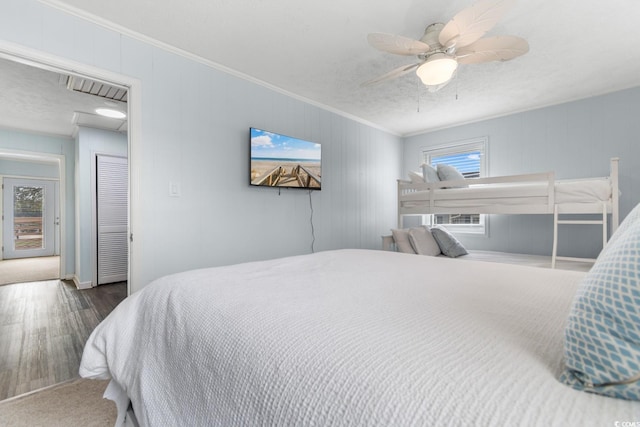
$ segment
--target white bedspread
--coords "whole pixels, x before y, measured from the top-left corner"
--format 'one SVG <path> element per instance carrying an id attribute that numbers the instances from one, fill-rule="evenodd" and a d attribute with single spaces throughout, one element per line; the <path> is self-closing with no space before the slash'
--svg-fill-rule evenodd
<path id="1" fill-rule="evenodd" d="M 80 371 L 84 378 L 112 378 L 129 396 L 141 425 L 300 426 L 310 425 L 397 426 L 615 425 L 615 421 L 640 421 L 640 404 L 576 391 L 556 381 L 562 366 L 563 328 L 576 287 L 584 273 L 501 264 L 417 256 L 384 251 L 342 250 L 276 260 L 187 272 L 159 279 L 123 302 L 94 330 L 85 349 Z"/>

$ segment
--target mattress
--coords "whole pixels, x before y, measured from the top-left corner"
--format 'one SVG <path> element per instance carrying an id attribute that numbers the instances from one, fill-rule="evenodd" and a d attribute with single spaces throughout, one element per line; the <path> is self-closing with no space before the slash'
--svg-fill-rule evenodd
<path id="1" fill-rule="evenodd" d="M 468 250 L 468 254 L 455 258 L 458 260 L 467 261 L 472 260 L 476 261 L 504 263 L 531 266 L 541 268 L 552 268 L 552 256 L 513 253 L 496 251 L 478 250 Z M 590 270 L 594 263 L 590 261 L 586 261 L 556 260 L 556 268 L 585 272 Z M 441 253 L 440 257 L 447 257 Z"/>
<path id="2" fill-rule="evenodd" d="M 451 188 L 434 190 L 435 207 L 455 207 L 505 205 L 546 204 L 548 200 L 548 183 L 515 183 L 513 184 L 499 184 L 477 185 L 466 188 Z M 555 181 L 554 186 L 555 192 L 554 196 L 556 204 L 608 202 L 611 197 L 611 184 L 609 178 L 590 178 L 588 179 L 564 180 Z M 414 191 L 402 195 L 402 207 L 411 207 L 425 204 L 425 200 L 428 200 L 429 191 Z"/>
<path id="3" fill-rule="evenodd" d="M 462 269 L 458 260 L 381 251 L 339 250 L 281 259 L 191 271 L 161 278 L 125 300 L 94 330 L 85 347 L 79 374 L 86 378 L 113 379 L 110 396 L 124 405 L 129 398 L 141 425 L 342 426 L 397 426 L 613 425 L 614 421 L 640 420 L 640 402 L 625 401 L 573 390 L 557 380 L 562 368 L 564 326 L 576 288 L 584 273 L 467 260 Z"/>

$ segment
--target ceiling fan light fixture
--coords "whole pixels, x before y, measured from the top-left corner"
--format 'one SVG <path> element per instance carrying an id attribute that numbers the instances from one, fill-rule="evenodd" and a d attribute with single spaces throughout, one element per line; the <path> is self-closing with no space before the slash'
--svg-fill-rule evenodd
<path id="1" fill-rule="evenodd" d="M 108 108 L 98 108 L 94 111 L 100 115 L 106 117 L 118 119 L 122 119 L 126 118 L 126 114 L 120 111 Z"/>
<path id="2" fill-rule="evenodd" d="M 430 56 L 416 71 L 416 73 L 423 83 L 428 86 L 434 86 L 442 84 L 450 80 L 457 68 L 458 64 L 456 60 L 452 57 L 443 53 L 437 53 Z"/>

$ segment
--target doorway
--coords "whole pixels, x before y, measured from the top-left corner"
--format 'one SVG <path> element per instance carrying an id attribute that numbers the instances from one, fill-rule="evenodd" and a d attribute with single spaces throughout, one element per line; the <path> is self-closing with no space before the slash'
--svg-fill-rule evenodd
<path id="1" fill-rule="evenodd" d="M 90 79 L 123 88 L 128 92 L 127 108 L 128 118 L 128 129 L 127 133 L 128 147 L 129 171 L 135 171 L 134 164 L 139 155 L 139 146 L 133 142 L 140 139 L 141 118 L 141 84 L 138 79 L 125 76 L 67 59 L 57 57 L 26 47 L 0 41 L 0 58 L 34 68 Z M 59 150 L 50 152 L 44 148 L 39 155 L 58 159 L 61 172 L 60 181 L 60 273 L 62 279 L 74 279 L 74 263 L 77 263 L 78 253 L 73 254 L 75 243 L 69 232 L 79 225 L 68 221 L 76 208 L 73 204 L 73 170 L 68 168 L 65 174 L 64 160 L 73 162 L 73 157 L 61 155 Z M 137 216 L 137 201 L 133 196 L 129 201 L 127 228 L 127 242 L 128 246 L 127 257 L 128 270 L 127 279 L 127 294 L 131 293 L 132 285 L 140 275 L 133 262 L 136 250 L 131 243 Z M 17 152 L 19 156 L 29 156 L 34 153 L 27 152 L 18 144 L 13 146 L 10 141 L 8 145 L 0 146 L 0 159 Z M 131 172 L 127 184 L 130 195 L 139 194 L 139 182 L 137 173 Z M 66 193 L 71 195 L 66 198 Z"/>
<path id="2" fill-rule="evenodd" d="M 24 178 L 5 178 L 3 180 L 3 206 L 4 210 L 3 233 L 3 259 L 9 259 L 52 256 L 56 253 L 59 231 L 59 214 L 56 201 L 56 190 L 57 182 L 50 180 L 40 180 Z"/>
<path id="3" fill-rule="evenodd" d="M 136 264 L 132 260 L 141 258 L 140 245 L 135 246 L 131 244 L 134 226 L 139 223 L 140 207 L 137 197 L 140 193 L 139 172 L 135 166 L 141 158 L 141 84 L 139 80 L 52 55 L 44 52 L 0 40 L 0 58 L 37 68 L 68 75 L 81 76 L 126 88 L 128 92 L 128 143 L 129 175 L 128 187 L 130 196 L 127 228 L 128 257 L 127 262 L 129 271 L 126 283 L 103 286 L 86 290 L 77 290 L 75 285 L 67 281 L 40 282 L 50 284 L 50 289 L 57 285 L 54 296 L 47 298 L 36 298 L 41 302 L 77 301 L 72 304 L 65 303 L 62 309 L 38 307 L 33 301 L 21 300 L 13 305 L 6 294 L 0 297 L 8 306 L 28 309 L 30 314 L 21 316 L 25 320 L 37 320 L 36 329 L 30 329 L 29 325 L 14 325 L 10 332 L 29 339 L 22 340 L 6 334 L 10 330 L 0 332 L 0 342 L 25 343 L 25 347 L 9 346 L 14 353 L 5 355 L 2 361 L 5 369 L 12 375 L 0 375 L 0 391 L 7 384 L 18 387 L 17 393 L 26 392 L 64 380 L 58 373 L 63 372 L 71 378 L 76 377 L 83 344 L 95 324 L 81 324 L 77 329 L 82 335 L 58 342 L 62 344 L 72 343 L 72 348 L 54 349 L 48 341 L 42 341 L 51 334 L 43 334 L 43 320 L 54 330 L 61 330 L 58 322 L 69 323 L 59 313 L 71 307 L 85 310 L 91 294 L 97 294 L 100 303 L 96 306 L 109 312 L 120 299 L 120 291 L 115 292 L 119 297 L 104 296 L 115 288 L 125 289 L 123 297 L 132 293 L 132 284 L 142 284 L 140 263 Z M 63 279 L 72 279 L 81 251 L 76 249 L 73 235 L 79 225 L 73 218 L 77 207 L 74 203 L 74 155 L 62 150 L 60 146 L 50 148 L 41 143 L 34 144 L 32 148 L 26 148 L 21 143 L 30 138 L 7 138 L 0 146 L 0 158 L 43 159 L 55 161 L 59 169 L 60 237 L 60 274 Z M 46 367 L 28 369 L 29 373 L 47 372 L 54 375 L 48 378 L 30 378 L 9 362 L 18 360 L 22 367 L 37 367 L 44 359 Z M 38 297 L 28 286 L 0 286 L 0 292 L 19 290 Z M 97 318 L 86 319 L 78 312 L 69 312 L 71 319 L 82 319 L 92 322 Z M 53 348 L 53 352 L 21 352 L 23 348 L 37 348 L 44 351 Z M 31 314 L 52 313 L 57 315 L 47 319 Z M 72 300 L 66 296 L 72 292 L 78 299 Z M 17 386 L 24 379 L 25 388 Z M 33 338 L 37 340 L 36 347 L 32 343 Z M 135 238 L 144 240 L 141 234 Z M 40 138 L 36 132 L 34 139 Z M 3 93 L 3 102 L 7 101 Z"/>
<path id="4" fill-rule="evenodd" d="M 4 218 L 0 227 L 0 243 L 3 248 L 0 258 L 0 285 L 65 278 L 62 247 L 64 243 L 65 225 L 62 221 L 66 198 L 65 190 L 67 181 L 65 155 L 16 150 L 0 147 L 0 183 L 4 188 L 0 193 L 0 205 Z M 44 206 L 38 207 L 41 202 Z"/>

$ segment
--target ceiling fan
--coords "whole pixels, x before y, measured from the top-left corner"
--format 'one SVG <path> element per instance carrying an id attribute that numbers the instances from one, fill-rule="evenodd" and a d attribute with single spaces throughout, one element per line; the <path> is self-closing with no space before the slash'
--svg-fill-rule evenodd
<path id="1" fill-rule="evenodd" d="M 370 33 L 367 38 L 370 45 L 379 50 L 394 54 L 408 56 L 417 56 L 418 62 L 397 68 L 383 75 L 363 83 L 363 87 L 402 76 L 414 70 L 429 91 L 434 92 L 445 86 L 452 78 L 459 64 L 474 64 L 493 61 L 506 61 L 527 53 L 529 49 L 528 41 L 516 36 L 499 36 L 480 38 L 488 31 L 504 16 L 516 0 L 481 0 L 458 13 L 446 24 L 436 23 L 427 26 L 422 38 L 418 40 L 396 35 L 381 33 Z"/>

